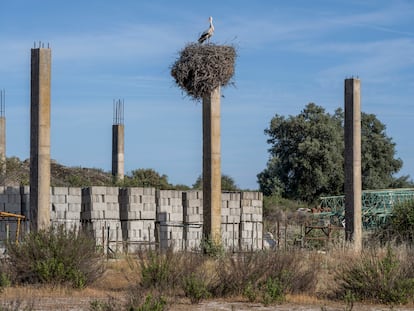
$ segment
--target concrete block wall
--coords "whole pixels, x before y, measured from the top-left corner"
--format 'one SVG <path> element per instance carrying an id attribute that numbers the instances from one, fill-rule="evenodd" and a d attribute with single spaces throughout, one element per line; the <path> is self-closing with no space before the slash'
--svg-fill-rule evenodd
<path id="1" fill-rule="evenodd" d="M 0 186 L 0 211 L 5 212 L 16 214 L 21 214 L 22 198 L 20 194 L 20 187 L 6 187 Z M 14 240 L 16 236 L 17 226 L 17 222 L 12 222 L 0 221 L 0 237 L 3 237 L 3 241 L 7 238 L 11 239 L 9 240 Z"/>
<path id="2" fill-rule="evenodd" d="M 64 225 L 68 229 L 80 229 L 88 231 L 95 237 L 97 245 L 106 249 L 109 239 L 109 246 L 111 250 L 116 251 L 134 252 L 138 249 L 159 246 L 162 250 L 172 246 L 174 250 L 198 250 L 202 241 L 203 217 L 203 193 L 199 190 L 180 191 L 170 190 L 156 190 L 152 188 L 134 188 L 94 187 L 82 188 L 52 187 L 50 205 L 52 224 Z M 256 250 L 262 248 L 263 225 L 262 213 L 263 209 L 263 197 L 261 193 L 255 192 L 223 192 L 221 216 L 222 242 L 225 248 L 231 250 Z M 29 216 L 29 202 L 30 190 L 28 186 L 23 187 L 0 187 L 0 210 Z M 5 221 L 0 221 L 0 241 L 5 239 Z M 27 221 L 21 231 L 28 231 L 29 224 Z M 13 225 L 10 225 L 10 237 L 15 234 Z"/>
<path id="3" fill-rule="evenodd" d="M 157 215 L 156 218 L 158 229 L 157 227 L 157 232 L 160 250 L 161 249 L 173 248 L 174 251 L 185 249 L 184 236 L 184 225 L 183 200 L 182 198 L 183 192 L 174 190 L 157 190 L 156 194 Z"/>
<path id="4" fill-rule="evenodd" d="M 119 194 L 119 187 L 114 187 L 92 186 L 94 187 L 82 188 L 82 207 L 81 211 L 82 229 L 90 233 L 95 237 L 96 243 L 98 246 L 102 246 L 106 253 L 108 247 L 115 252 L 122 244 L 122 228 L 120 219 Z"/>
<path id="5" fill-rule="evenodd" d="M 124 251 L 131 253 L 143 248 L 155 247 L 155 232 L 156 210 L 155 188 L 119 188 L 120 217 L 123 240 L 126 242 L 124 246 Z"/>
<path id="6" fill-rule="evenodd" d="M 222 242 L 225 249 L 237 250 L 239 248 L 239 244 L 241 212 L 240 192 L 223 192 L 222 195 L 221 224 L 222 238 Z"/>
<path id="7" fill-rule="evenodd" d="M 185 250 L 200 250 L 200 246 L 202 242 L 203 220 L 203 192 L 200 190 L 190 190 L 182 193 L 182 201 L 184 217 L 184 232 Z"/>
<path id="8" fill-rule="evenodd" d="M 79 230 L 81 226 L 81 218 L 82 196 L 82 189 L 74 187 L 52 187 L 50 199 L 51 209 L 50 213 L 52 225 L 57 226 L 63 225 L 67 230 Z"/>
<path id="9" fill-rule="evenodd" d="M 240 246 L 242 250 L 257 250 L 262 249 L 263 243 L 263 194 L 259 192 L 240 192 L 241 211 L 240 234 Z"/>

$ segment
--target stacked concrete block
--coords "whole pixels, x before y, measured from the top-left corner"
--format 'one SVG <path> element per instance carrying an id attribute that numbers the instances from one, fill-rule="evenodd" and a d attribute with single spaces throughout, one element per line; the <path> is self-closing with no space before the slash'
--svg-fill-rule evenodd
<path id="1" fill-rule="evenodd" d="M 21 201 L 20 188 L 18 187 L 0 187 L 0 210 L 4 212 L 7 212 L 15 214 L 21 214 Z"/>
<path id="2" fill-rule="evenodd" d="M 157 220 L 157 231 L 160 250 L 165 250 L 171 247 L 174 251 L 185 249 L 184 236 L 183 234 L 185 225 L 183 221 L 183 212 L 182 191 L 170 190 L 157 190 L 156 193 L 157 215 L 156 222 Z"/>
<path id="3" fill-rule="evenodd" d="M 184 217 L 184 230 L 185 250 L 199 250 L 202 242 L 203 236 L 203 192 L 200 190 L 193 190 L 189 191 L 183 192 L 182 196 Z"/>
<path id="4" fill-rule="evenodd" d="M 15 214 L 21 215 L 21 204 L 20 187 L 6 187 L 0 186 L 0 211 Z M 8 239 L 11 241 L 15 239 L 16 235 L 17 227 L 17 221 L 14 219 L 5 218 L 0 221 L 0 240 L 5 241 Z"/>
<path id="5" fill-rule="evenodd" d="M 22 237 L 26 232 L 30 232 L 30 186 L 22 186 L 20 187 L 21 205 L 21 215 L 25 216 L 25 221 L 21 223 L 22 227 Z"/>
<path id="6" fill-rule="evenodd" d="M 241 210 L 240 200 L 241 196 L 240 192 L 222 192 L 222 203 L 221 216 L 222 220 L 221 224 L 222 238 L 222 242 L 225 249 L 234 250 L 238 249 L 239 241 L 239 233 Z"/>
<path id="7" fill-rule="evenodd" d="M 70 188 L 66 187 L 51 187 L 51 194 L 50 198 L 51 212 L 50 211 L 51 218 L 51 222 L 53 226 L 63 226 L 67 230 L 73 230 L 77 231 L 80 227 L 81 215 L 82 197 L 82 193 L 81 188 L 77 188 L 73 187 Z"/>
<path id="8" fill-rule="evenodd" d="M 241 212 L 240 235 L 241 248 L 244 250 L 257 250 L 262 249 L 263 239 L 263 197 L 262 193 L 258 192 L 241 192 Z"/>
<path id="9" fill-rule="evenodd" d="M 120 213 L 118 197 L 119 187 L 109 187 L 95 186 L 82 189 L 82 199 L 81 218 L 83 229 L 91 233 L 94 237 L 98 246 L 102 246 L 105 253 L 108 251 L 113 252 L 121 249 L 120 245 L 122 244 L 122 231 L 120 217 Z"/>
<path id="10" fill-rule="evenodd" d="M 155 188 L 123 188 L 119 190 L 120 216 L 124 246 L 124 250 L 131 253 L 141 249 L 153 248 L 155 245 L 155 229 L 156 211 Z"/>

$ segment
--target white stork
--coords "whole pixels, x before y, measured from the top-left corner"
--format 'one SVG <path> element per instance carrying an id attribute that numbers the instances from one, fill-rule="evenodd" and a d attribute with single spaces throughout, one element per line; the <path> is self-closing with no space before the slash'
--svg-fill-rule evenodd
<path id="1" fill-rule="evenodd" d="M 203 32 L 198 40 L 199 43 L 201 44 L 206 40 L 208 40 L 209 43 L 210 36 L 211 38 L 214 33 L 213 18 L 210 16 L 209 18 L 210 26 L 207 30 Z"/>

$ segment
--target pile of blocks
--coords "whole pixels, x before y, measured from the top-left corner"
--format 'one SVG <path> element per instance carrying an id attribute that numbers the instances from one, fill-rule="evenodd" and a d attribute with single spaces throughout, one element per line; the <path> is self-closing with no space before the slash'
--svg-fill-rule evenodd
<path id="1" fill-rule="evenodd" d="M 123 239 L 126 242 L 124 248 L 124 252 L 134 252 L 143 248 L 154 248 L 155 244 L 155 227 L 156 213 L 155 188 L 119 188 L 120 216 Z"/>
<path id="2" fill-rule="evenodd" d="M 0 211 L 15 214 L 21 214 L 21 201 L 20 188 L 16 187 L 6 187 L 0 186 Z M 0 221 L 0 236 L 5 238 L 3 239 L 9 238 L 10 240 L 14 240 L 16 235 L 17 227 L 17 222 L 13 221 Z"/>
<path id="3" fill-rule="evenodd" d="M 242 250 L 257 250 L 262 249 L 263 237 L 263 194 L 259 192 L 241 192 L 241 224 L 240 228 L 241 232 L 241 236 L 240 241 Z"/>
<path id="4" fill-rule="evenodd" d="M 193 190 L 189 191 L 183 192 L 183 196 L 182 200 L 183 202 L 184 224 L 184 230 L 185 250 L 200 250 L 200 246 L 202 242 L 203 220 L 203 192 L 200 190 Z"/>
<path id="5" fill-rule="evenodd" d="M 82 199 L 82 189 L 74 187 L 52 187 L 51 190 L 50 202 L 51 206 L 50 216 L 52 225 L 57 226 L 63 226 L 67 230 L 74 230 L 78 231 L 80 228 L 81 215 Z"/>
<path id="6" fill-rule="evenodd" d="M 183 249 L 184 244 L 183 235 L 184 228 L 183 215 L 182 191 L 170 190 L 156 190 L 157 219 L 156 217 L 157 225 L 157 231 L 160 249 L 164 250 L 170 248 L 171 248 L 175 251 Z"/>
<path id="7" fill-rule="evenodd" d="M 222 195 L 221 221 L 222 241 L 224 248 L 230 250 L 236 250 L 239 248 L 240 224 L 240 216 L 241 212 L 240 203 L 240 192 L 223 192 Z"/>
<path id="8" fill-rule="evenodd" d="M 102 246 L 105 253 L 108 251 L 118 252 L 122 244 L 122 234 L 118 196 L 119 188 L 117 187 L 110 187 L 92 186 L 94 187 L 82 188 L 82 204 L 81 217 L 84 229 L 91 233 L 94 237 L 98 246 Z"/>
<path id="9" fill-rule="evenodd" d="M 181 250 L 200 250 L 203 237 L 203 192 L 199 190 L 178 191 L 174 190 L 157 190 L 153 188 L 126 188 L 93 186 L 87 188 L 63 187 L 52 187 L 50 194 L 50 213 L 52 225 L 64 225 L 66 229 L 71 229 L 89 231 L 96 240 L 96 245 L 102 247 L 104 251 L 123 252 L 134 252 L 140 249 L 158 246 L 161 250 L 171 248 L 176 251 Z M 222 192 L 221 221 L 222 244 L 225 249 L 234 251 L 241 250 L 255 250 L 262 249 L 263 224 L 263 195 L 258 192 Z M 30 189 L 27 185 L 20 187 L 0 187 L 0 211 L 24 215 L 30 221 Z M 17 225 L 16 221 L 1 221 L 0 226 L 0 240 L 4 240 L 7 232 L 11 239 L 15 234 Z M 29 225 L 28 221 L 22 225 L 22 232 L 27 232 Z"/>

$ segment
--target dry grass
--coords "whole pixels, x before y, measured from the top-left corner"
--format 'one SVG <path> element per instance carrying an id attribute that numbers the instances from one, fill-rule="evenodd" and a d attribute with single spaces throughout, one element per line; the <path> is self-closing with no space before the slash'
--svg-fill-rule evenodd
<path id="1" fill-rule="evenodd" d="M 55 309 L 68 310 L 70 305 L 75 306 L 83 305 L 83 309 L 72 308 L 72 310 L 87 310 L 90 303 L 95 300 L 106 301 L 111 297 L 125 306 L 131 299 L 131 294 L 139 295 L 143 288 L 136 285 L 141 282 L 141 267 L 136 256 L 128 256 L 121 259 L 107 261 L 105 273 L 97 280 L 84 289 L 80 290 L 62 286 L 24 286 L 5 288 L 1 296 L 3 301 L 23 301 L 27 304 L 31 303 L 37 306 L 55 304 Z M 280 260 L 279 264 L 271 264 L 270 269 L 274 270 L 298 267 L 303 271 L 315 270 L 313 275 L 317 280 L 317 290 L 307 284 L 299 283 L 312 281 L 313 277 L 309 279 L 303 278 L 303 274 L 297 274 L 297 282 L 292 284 L 300 290 L 288 290 L 284 304 L 288 304 L 317 308 L 321 306 L 330 306 L 344 310 L 345 301 L 326 294 L 331 293 L 337 288 L 336 272 L 347 263 L 360 259 L 360 256 L 351 251 L 340 248 L 325 253 L 320 253 L 303 251 L 293 255 L 290 259 L 296 262 L 292 267 L 288 261 L 288 257 L 278 258 L 270 256 L 267 260 L 263 255 L 252 258 L 250 264 L 260 265 L 256 269 L 261 273 L 262 266 L 268 266 L 270 261 Z M 208 257 L 202 262 L 179 253 L 181 264 L 174 262 L 181 277 L 185 275 L 183 270 L 196 271 L 202 271 L 210 284 L 225 281 L 226 276 L 220 275 L 218 268 L 224 262 Z M 248 301 L 241 291 L 236 290 L 231 294 L 221 298 L 217 297 L 213 298 L 216 303 L 229 306 L 229 304 L 248 305 Z M 183 292 L 179 289 L 171 292 L 173 296 L 169 300 L 170 305 L 179 306 L 180 310 L 194 310 L 198 308 L 190 305 L 190 300 L 184 296 Z M 412 260 L 412 251 L 402 247 L 393 249 L 395 253 L 407 269 L 412 272 L 414 264 Z M 224 259 L 231 266 L 225 266 L 229 269 L 233 268 L 237 270 L 232 277 L 238 278 L 237 282 L 242 284 L 244 276 L 252 272 L 243 270 L 249 267 L 231 260 L 231 256 Z M 379 257 L 385 256 L 387 249 L 381 248 L 374 252 Z M 365 302 L 357 304 L 359 310 L 369 310 Z M 53 308 L 46 307 L 32 310 L 53 310 Z M 412 301 L 404 307 L 408 308 L 412 306 Z M 198 269 L 194 268 L 198 265 Z"/>

